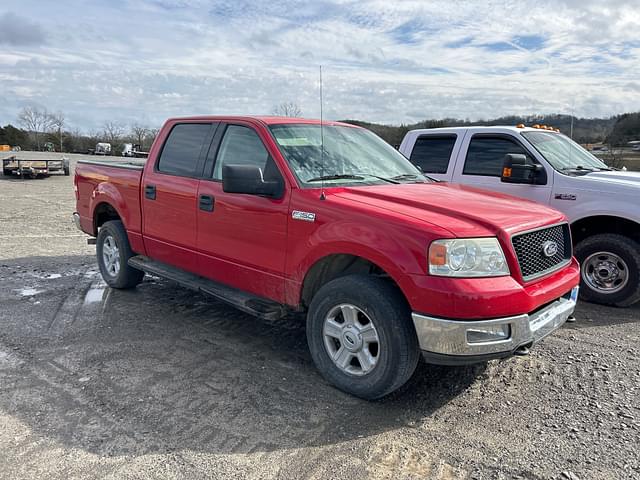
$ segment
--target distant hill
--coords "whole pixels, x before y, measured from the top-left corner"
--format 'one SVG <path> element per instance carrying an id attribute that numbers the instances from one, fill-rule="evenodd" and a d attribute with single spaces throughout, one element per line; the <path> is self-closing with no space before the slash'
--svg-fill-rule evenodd
<path id="1" fill-rule="evenodd" d="M 558 128 L 566 135 L 571 135 L 571 115 L 550 114 L 548 115 L 524 116 L 507 116 L 489 120 L 472 121 L 448 118 L 440 120 L 425 120 L 414 124 L 397 126 L 378 124 L 355 120 L 344 120 L 344 122 L 364 127 L 372 131 L 394 146 L 399 144 L 407 131 L 420 128 L 431 128 L 461 126 L 490 125 L 515 125 L 522 123 L 527 125 L 542 124 Z M 607 141 L 621 142 L 630 137 L 640 137 L 640 112 L 605 118 L 573 118 L 573 139 L 580 143 L 598 143 Z"/>

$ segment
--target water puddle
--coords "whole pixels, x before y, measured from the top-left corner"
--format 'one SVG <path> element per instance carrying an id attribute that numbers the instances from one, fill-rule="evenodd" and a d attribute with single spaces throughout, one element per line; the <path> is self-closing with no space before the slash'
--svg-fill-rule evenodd
<path id="1" fill-rule="evenodd" d="M 105 291 L 107 288 L 107 286 L 101 278 L 100 280 L 94 281 L 89 289 L 85 295 L 84 301 L 84 305 L 102 302 Z"/>
<path id="2" fill-rule="evenodd" d="M 25 287 L 17 291 L 16 289 L 16 291 L 20 296 L 27 297 L 35 296 L 36 295 L 43 292 L 43 290 L 38 290 L 35 288 L 29 288 Z"/>

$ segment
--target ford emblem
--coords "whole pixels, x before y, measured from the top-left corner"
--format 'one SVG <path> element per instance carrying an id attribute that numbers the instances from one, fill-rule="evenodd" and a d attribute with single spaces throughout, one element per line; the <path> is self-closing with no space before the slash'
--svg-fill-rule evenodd
<path id="1" fill-rule="evenodd" d="M 547 257 L 552 257 L 557 254 L 558 250 L 558 244 L 554 241 L 545 241 L 542 246 L 542 250 L 544 255 Z"/>

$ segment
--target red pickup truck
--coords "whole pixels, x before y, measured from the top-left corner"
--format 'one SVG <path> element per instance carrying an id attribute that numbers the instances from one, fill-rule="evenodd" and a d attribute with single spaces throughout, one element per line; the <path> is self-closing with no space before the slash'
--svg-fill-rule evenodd
<path id="1" fill-rule="evenodd" d="M 205 116 L 167 120 L 145 161 L 79 161 L 74 180 L 77 208 L 74 218 L 79 228 L 95 238 L 99 268 L 107 284 L 115 288 L 134 288 L 147 272 L 169 278 L 189 288 L 209 294 L 259 317 L 274 318 L 296 313 L 306 314 L 307 339 L 313 360 L 324 377 L 340 389 L 369 400 L 379 398 L 399 388 L 412 375 L 421 352 L 428 363 L 465 364 L 527 352 L 530 346 L 563 324 L 575 310 L 580 269 L 572 254 L 570 231 L 564 216 L 551 208 L 512 197 L 429 179 L 393 148 L 367 130 L 342 123 L 289 118 Z"/>

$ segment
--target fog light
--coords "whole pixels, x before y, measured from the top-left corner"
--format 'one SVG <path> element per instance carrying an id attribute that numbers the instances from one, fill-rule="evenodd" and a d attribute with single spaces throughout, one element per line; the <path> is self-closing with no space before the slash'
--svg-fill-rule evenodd
<path id="1" fill-rule="evenodd" d="M 511 333 L 510 324 L 496 324 L 494 325 L 478 326 L 468 329 L 466 333 L 467 337 L 468 344 L 491 342 L 506 340 L 510 338 Z"/>

